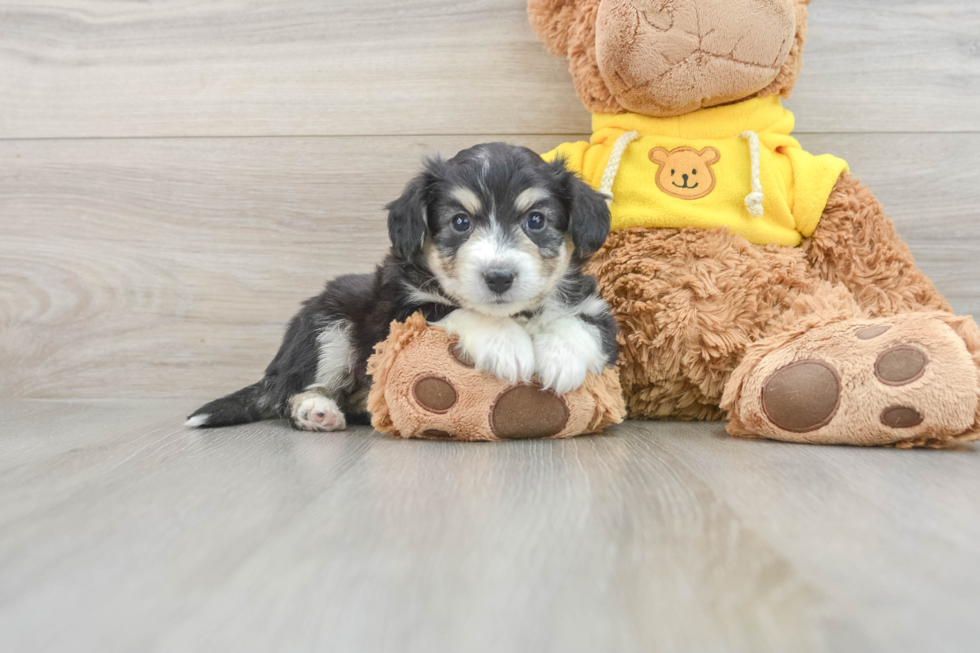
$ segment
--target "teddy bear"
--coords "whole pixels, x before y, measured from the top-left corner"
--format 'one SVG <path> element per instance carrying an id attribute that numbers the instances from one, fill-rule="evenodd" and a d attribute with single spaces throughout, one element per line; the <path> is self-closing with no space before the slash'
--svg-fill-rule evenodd
<path id="1" fill-rule="evenodd" d="M 619 372 L 629 417 L 636 419 L 726 420 L 731 435 L 807 443 L 944 447 L 980 435 L 980 330 L 971 318 L 955 316 L 946 300 L 918 267 L 870 189 L 852 175 L 845 160 L 807 153 L 792 135 L 794 116 L 781 104 L 790 94 L 801 70 L 809 0 L 528 0 L 530 22 L 550 53 L 567 58 L 577 93 L 592 116 L 593 133 L 589 141 L 561 144 L 544 158 L 561 158 L 609 200 L 613 232 L 589 264 L 621 330 Z"/>

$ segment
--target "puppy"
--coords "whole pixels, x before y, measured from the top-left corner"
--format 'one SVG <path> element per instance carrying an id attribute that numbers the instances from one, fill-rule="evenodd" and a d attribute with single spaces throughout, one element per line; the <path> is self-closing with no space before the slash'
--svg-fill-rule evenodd
<path id="1" fill-rule="evenodd" d="M 365 366 L 375 344 L 387 338 L 390 323 L 422 310 L 425 318 L 459 337 L 459 352 L 481 368 L 509 382 L 528 381 L 536 374 L 543 385 L 561 394 L 581 386 L 588 371 L 599 373 L 617 360 L 616 326 L 605 301 L 598 296 L 595 278 L 583 274 L 583 265 L 607 238 L 611 222 L 605 200 L 559 162 L 547 163 L 531 150 L 494 142 L 464 150 L 448 161 L 437 158 L 427 161 L 422 173 L 409 182 L 402 196 L 387 206 L 391 251 L 373 274 L 345 275 L 328 282 L 323 293 L 306 301 L 288 326 L 283 342 L 261 381 L 201 407 L 186 420 L 189 427 L 216 427 L 287 415 L 296 429 L 319 431 L 344 429 L 348 421 L 366 422 L 365 404 L 370 382 Z"/>

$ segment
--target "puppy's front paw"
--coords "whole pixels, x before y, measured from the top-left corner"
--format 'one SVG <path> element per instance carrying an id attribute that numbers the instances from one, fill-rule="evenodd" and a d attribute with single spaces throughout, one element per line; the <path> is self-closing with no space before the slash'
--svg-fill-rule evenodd
<path id="1" fill-rule="evenodd" d="M 551 389 L 558 394 L 563 394 L 574 390 L 581 386 L 585 379 L 587 371 L 587 366 L 585 361 L 578 351 L 568 342 L 555 335 L 547 334 L 537 335 L 533 340 L 534 355 L 536 364 L 535 373 L 545 389 Z"/>
<path id="2" fill-rule="evenodd" d="M 457 346 L 465 357 L 472 361 L 478 369 L 486 371 L 509 383 L 529 382 L 534 372 L 534 349 L 530 338 L 524 328 L 509 318 L 500 318 L 482 315 L 463 309 L 459 309 L 437 324 L 460 338 Z"/>
<path id="3" fill-rule="evenodd" d="M 527 327 L 532 337 L 536 367 L 535 372 L 543 386 L 560 394 L 575 390 L 582 385 L 588 372 L 601 373 L 606 361 L 601 348 L 601 337 L 596 328 L 574 317 L 561 317 L 553 320 L 532 320 Z"/>
<path id="4" fill-rule="evenodd" d="M 291 417 L 292 425 L 299 430 L 314 431 L 327 431 L 342 430 L 346 428 L 346 421 L 343 413 L 334 400 L 327 397 L 315 391 L 309 391 L 294 396 L 290 399 Z"/>
<path id="5" fill-rule="evenodd" d="M 461 338 L 460 343 L 464 353 L 470 356 L 478 369 L 487 371 L 502 379 L 511 383 L 519 381 L 529 382 L 534 372 L 534 349 L 530 338 L 520 325 L 515 325 L 489 334 L 484 337 L 464 344 Z"/>

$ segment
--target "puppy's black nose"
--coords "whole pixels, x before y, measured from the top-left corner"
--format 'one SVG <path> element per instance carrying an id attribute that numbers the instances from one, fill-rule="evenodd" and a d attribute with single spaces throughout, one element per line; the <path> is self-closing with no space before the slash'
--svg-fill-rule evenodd
<path id="1" fill-rule="evenodd" d="M 688 174 L 684 174 L 682 175 L 684 182 L 684 183 L 686 187 L 689 177 L 689 175 Z"/>
<path id="2" fill-rule="evenodd" d="M 484 274 L 485 281 L 489 289 L 496 294 L 503 294 L 512 286 L 515 276 L 512 272 L 501 270 L 493 270 Z"/>

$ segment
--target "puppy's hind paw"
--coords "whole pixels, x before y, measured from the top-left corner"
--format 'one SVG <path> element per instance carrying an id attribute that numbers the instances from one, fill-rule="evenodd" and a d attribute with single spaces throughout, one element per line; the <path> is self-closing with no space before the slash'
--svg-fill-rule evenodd
<path id="1" fill-rule="evenodd" d="M 346 428 L 346 421 L 343 413 L 334 400 L 314 391 L 310 391 L 295 396 L 290 399 L 291 415 L 291 421 L 294 428 L 309 431 L 329 431 L 342 430 Z"/>

